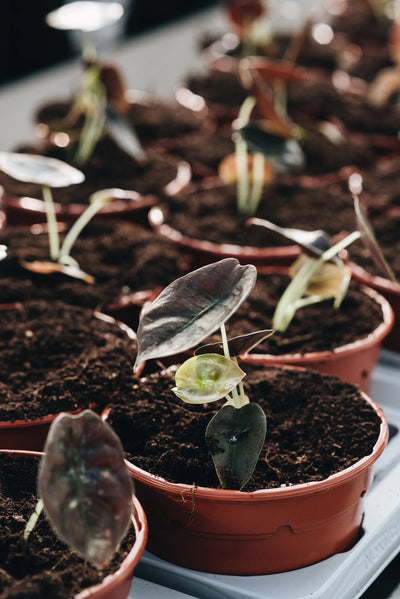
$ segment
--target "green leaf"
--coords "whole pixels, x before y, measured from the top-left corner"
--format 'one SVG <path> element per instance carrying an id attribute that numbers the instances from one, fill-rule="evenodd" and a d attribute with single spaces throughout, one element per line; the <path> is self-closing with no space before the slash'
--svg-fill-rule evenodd
<path id="1" fill-rule="evenodd" d="M 43 501 L 46 515 L 57 535 L 84 559 L 101 568 L 111 559 L 127 530 L 132 515 L 132 481 L 124 461 L 122 446 L 118 438 L 109 426 L 97 415 L 88 409 L 77 416 L 61 413 L 52 424 L 46 441 L 45 452 L 39 470 L 39 495 Z"/>
<path id="2" fill-rule="evenodd" d="M 248 145 L 252 151 L 261 153 L 271 161 L 277 171 L 283 173 L 297 171 L 303 167 L 305 162 L 304 155 L 300 145 L 296 140 L 283 137 L 264 130 L 253 123 L 249 123 L 236 131 Z"/>
<path id="3" fill-rule="evenodd" d="M 144 308 L 142 312 L 137 333 L 138 351 L 135 369 L 145 360 L 173 355 L 195 346 L 225 323 L 250 293 L 255 284 L 257 273 L 256 268 L 251 265 L 241 266 L 236 258 L 228 258 L 203 267 L 178 279 L 165 288 L 161 294 L 149 305 Z"/>
<path id="4" fill-rule="evenodd" d="M 209 423 L 206 430 L 206 442 L 211 455 L 222 487 L 232 489 L 242 489 L 248 481 L 253 473 L 260 453 L 264 444 L 267 426 L 266 417 L 261 407 L 255 403 L 250 403 L 238 409 L 226 404 L 220 411 L 216 413 Z"/>
<path id="5" fill-rule="evenodd" d="M 23 182 L 35 183 L 40 185 L 54 188 L 67 186 L 80 183 L 86 178 L 82 172 L 60 160 L 39 155 L 8 152 L 4 151 L 0 153 L 0 169 L 13 178 Z"/>
<path id="6" fill-rule="evenodd" d="M 271 336 L 275 331 L 272 329 L 266 329 L 239 336 L 234 337 L 228 340 L 229 356 L 235 357 L 248 352 L 264 340 Z M 210 344 L 204 345 L 196 349 L 195 355 L 200 355 L 210 353 L 215 353 L 224 355 L 223 345 L 222 342 L 218 342 Z"/>
<path id="7" fill-rule="evenodd" d="M 199 403 L 207 403 L 218 400 L 224 397 L 240 383 L 245 374 L 234 361 L 218 354 L 209 353 L 190 358 L 181 365 L 176 372 L 175 377 L 175 381 L 177 386 L 172 389 L 179 398 L 188 403 L 198 404 Z"/>

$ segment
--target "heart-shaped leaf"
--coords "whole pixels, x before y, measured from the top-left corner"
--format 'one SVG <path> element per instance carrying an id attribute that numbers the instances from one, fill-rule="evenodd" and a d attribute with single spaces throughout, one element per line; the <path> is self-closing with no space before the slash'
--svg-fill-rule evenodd
<path id="1" fill-rule="evenodd" d="M 135 132 L 127 119 L 111 106 L 109 104 L 106 109 L 106 125 L 108 132 L 120 148 L 135 160 L 141 163 L 146 160 L 146 154 Z"/>
<path id="2" fill-rule="evenodd" d="M 176 372 L 175 377 L 176 386 L 172 389 L 179 398 L 186 402 L 195 404 L 212 402 L 220 399 L 224 397 L 241 382 L 245 374 L 234 361 L 221 355 L 209 353 L 190 358 L 181 365 Z"/>
<path id="3" fill-rule="evenodd" d="M 0 169 L 13 178 L 23 182 L 35 183 L 43 186 L 52 187 L 65 187 L 74 184 L 79 184 L 86 178 L 82 172 L 60 160 L 39 155 L 8 152 L 4 151 L 0 153 Z"/>
<path id="4" fill-rule="evenodd" d="M 299 144 L 296 140 L 286 138 L 264 130 L 253 123 L 249 123 L 236 131 L 248 145 L 252 151 L 261 153 L 271 161 L 277 171 L 283 173 L 297 171 L 303 167 L 305 162 L 304 154 Z"/>
<path id="5" fill-rule="evenodd" d="M 195 346 L 225 323 L 250 293 L 256 282 L 257 272 L 255 267 L 251 265 L 241 266 L 236 258 L 228 258 L 203 267 L 178 279 L 166 287 L 154 301 L 143 309 L 137 333 L 138 351 L 135 367 L 136 370 L 144 360 L 173 355 Z"/>
<path id="6" fill-rule="evenodd" d="M 206 442 L 211 455 L 222 487 L 230 489 L 242 489 L 251 477 L 264 444 L 267 426 L 265 413 L 257 403 L 249 403 L 238 409 L 230 405 L 225 405 L 214 416 L 209 423 L 206 430 Z"/>
<path id="7" fill-rule="evenodd" d="M 124 461 L 122 446 L 118 438 L 109 426 L 97 415 L 88 409 L 77 416 L 66 414 L 60 414 L 51 425 L 45 447 L 45 453 L 40 466 L 38 483 L 40 496 L 43 501 L 45 512 L 57 535 L 82 557 L 101 569 L 108 562 L 118 547 L 127 530 L 132 515 L 132 481 Z"/>
<path id="8" fill-rule="evenodd" d="M 106 26 L 117 22 L 122 16 L 124 12 L 123 6 L 117 2 L 104 2 L 89 0 L 91 1 L 77 1 L 69 3 L 47 14 L 46 19 L 47 24 L 55 29 L 64 30 L 77 30 L 89 32 L 98 30 Z"/>
<path id="9" fill-rule="evenodd" d="M 261 342 L 269 337 L 275 332 L 272 328 L 267 330 L 262 330 L 243 335 L 237 336 L 230 339 L 228 341 L 229 352 L 230 356 L 235 357 L 247 353 Z M 215 343 L 204 345 L 196 349 L 195 356 L 210 353 L 216 353 L 224 356 L 223 346 L 222 342 Z"/>

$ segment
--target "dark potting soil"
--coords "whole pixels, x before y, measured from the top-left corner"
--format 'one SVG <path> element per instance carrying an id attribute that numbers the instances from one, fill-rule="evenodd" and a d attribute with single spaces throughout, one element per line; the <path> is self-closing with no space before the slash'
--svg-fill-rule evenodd
<path id="1" fill-rule="evenodd" d="M 116 188 L 135 191 L 145 195 L 152 194 L 163 196 L 165 187 L 177 177 L 178 162 L 172 157 L 153 152 L 148 152 L 148 160 L 144 164 L 140 164 L 120 149 L 110 137 L 106 136 L 99 140 L 94 152 L 88 161 L 83 165 L 74 164 L 72 149 L 54 147 L 24 146 L 19 147 L 16 151 L 43 155 L 58 159 L 73 165 L 83 172 L 86 180 L 79 184 L 66 187 L 56 188 L 52 190 L 54 200 L 62 204 L 89 204 L 91 193 L 103 189 Z M 26 196 L 42 199 L 42 189 L 40 185 L 19 182 L 0 171 L 0 183 L 8 195 Z"/>
<path id="2" fill-rule="evenodd" d="M 144 92 L 132 90 L 128 92 L 132 98 L 126 117 L 131 124 L 143 145 L 156 143 L 165 138 L 174 138 L 194 132 L 202 128 L 203 123 L 199 115 L 181 105 L 177 101 L 162 100 Z M 65 118 L 71 108 L 72 101 L 58 100 L 46 104 L 39 108 L 35 116 L 36 123 L 51 125 L 52 121 L 58 122 Z M 76 124 L 82 126 L 82 119 Z"/>
<path id="3" fill-rule="evenodd" d="M 31 299 L 61 300 L 72 304 L 99 309 L 105 309 L 122 301 L 135 300 L 134 294 L 139 291 L 155 289 L 166 285 L 186 272 L 189 268 L 183 256 L 173 244 L 159 237 L 151 231 L 129 223 L 108 223 L 90 224 L 84 229 L 74 245 L 71 254 L 76 259 L 82 270 L 95 278 L 95 284 L 90 284 L 63 274 L 42 274 L 34 273 L 21 266 L 20 260 L 49 260 L 48 236 L 42 225 L 35 225 L 30 229 L 23 227 L 7 227 L 0 236 L 0 244 L 4 244 L 8 247 L 7 258 L 0 262 L 0 304 Z M 64 239 L 64 234 L 60 234 L 60 242 Z"/>
<path id="4" fill-rule="evenodd" d="M 119 394 L 122 382 L 132 376 L 132 369 L 136 356 L 136 343 L 114 321 L 110 322 L 95 318 L 91 310 L 70 306 L 61 302 L 32 301 L 17 305 L 12 309 L 0 310 L 0 416 L 0 421 L 29 420 L 50 414 L 85 408 L 94 405 L 100 408 L 108 403 Z"/>
<path id="5" fill-rule="evenodd" d="M 396 216 L 389 216 L 381 215 L 371 220 L 374 232 L 386 260 L 392 269 L 398 280 L 400 280 L 400 215 Z M 375 264 L 372 260 L 368 249 L 358 241 L 354 246 L 349 248 L 349 259 L 363 267 L 368 273 L 386 278 L 386 275 Z"/>
<path id="6" fill-rule="evenodd" d="M 372 299 L 355 286 L 350 288 L 339 310 L 333 307 L 333 300 L 329 300 L 305 307 L 297 311 L 286 332 L 282 333 L 277 331 L 270 337 L 252 350 L 252 354 L 265 353 L 276 355 L 325 351 L 333 351 L 343 345 L 365 337 L 378 327 L 383 321 L 382 308 Z M 260 330 L 272 328 L 272 318 L 278 301 L 290 281 L 289 276 L 276 274 L 258 274 L 256 285 L 252 292 L 226 324 L 227 333 L 229 338 Z"/>
<path id="7" fill-rule="evenodd" d="M 116 570 L 127 555 L 134 541 L 134 531 L 130 532 L 124 540 L 120 549 L 106 568 L 99 570 L 77 556 L 67 548 L 65 544 L 58 540 L 42 513 L 27 542 L 23 540 L 24 528 L 37 503 L 36 479 L 38 462 L 36 458 L 12 457 L 3 454 L 0 458 L 1 470 L 0 499 L 0 527 L 2 532 L 0 540 L 0 599 L 71 599 L 80 591 L 100 582 L 107 575 Z"/>
<path id="8" fill-rule="evenodd" d="M 228 243 L 242 246 L 265 247 L 294 245 L 285 238 L 262 227 L 245 225 L 248 217 L 238 215 L 236 207 L 236 186 L 219 186 L 210 188 L 202 188 L 190 193 L 172 197 L 165 206 L 167 214 L 166 223 L 189 237 L 206 240 L 216 243 Z M 335 235 L 343 231 L 355 231 L 355 222 L 353 204 L 349 194 L 341 190 L 339 185 L 333 185 L 316 188 L 304 188 L 294 185 L 275 185 L 266 186 L 255 216 L 269 220 L 278 225 L 308 230 L 322 229 L 330 235 Z"/>
<path id="9" fill-rule="evenodd" d="M 376 14 L 371 4 L 366 0 L 351 0 L 341 4 L 339 12 L 336 10 L 329 23 L 335 32 L 341 32 L 346 34 L 351 42 L 362 46 L 367 45 L 367 47 L 373 45 L 379 48 L 387 45 L 389 35 L 392 22 L 384 13 L 382 9 L 380 16 Z"/>
<path id="10" fill-rule="evenodd" d="M 379 434 L 379 419 L 355 387 L 337 379 L 308 371 L 273 368 L 257 368 L 246 366 L 247 375 L 244 380 L 245 391 L 250 400 L 260 404 L 267 416 L 267 437 L 253 476 L 243 490 L 247 491 L 291 485 L 320 480 L 353 464 L 362 457 L 370 454 Z M 201 405 L 187 404 L 178 399 L 170 389 L 175 385 L 173 373 L 163 370 L 135 383 L 131 392 L 113 405 L 109 422 L 119 436 L 130 461 L 141 468 L 170 481 L 218 488 L 218 481 L 204 439 L 207 424 L 216 410 L 215 404 Z"/>

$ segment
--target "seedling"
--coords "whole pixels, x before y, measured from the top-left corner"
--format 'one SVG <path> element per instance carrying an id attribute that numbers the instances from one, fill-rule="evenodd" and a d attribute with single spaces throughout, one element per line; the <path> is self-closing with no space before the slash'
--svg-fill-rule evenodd
<path id="1" fill-rule="evenodd" d="M 298 142 L 295 138 L 298 130 L 289 120 L 285 112 L 280 106 L 281 100 L 272 89 L 267 89 L 259 72 L 259 66 L 255 68 L 253 59 L 243 59 L 240 63 L 239 71 L 244 84 L 252 93 L 245 101 L 240 110 L 238 118 L 233 124 L 234 132 L 237 191 L 237 205 L 239 214 L 254 215 L 260 201 L 264 185 L 270 183 L 278 173 L 294 172 L 302 168 L 304 164 L 304 155 Z M 298 75 L 293 68 L 275 61 L 267 61 L 269 65 L 271 82 L 283 81 L 296 79 Z M 259 120 L 250 122 L 251 114 L 256 107 L 260 116 Z M 229 176 L 223 174 L 223 167 L 220 172 L 227 183 Z"/>
<path id="2" fill-rule="evenodd" d="M 125 96 L 125 85 L 116 66 L 102 63 L 98 58 L 94 42 L 91 36 L 96 31 L 119 20 L 124 12 L 122 4 L 114 2 L 76 1 L 65 5 L 47 14 L 46 21 L 53 28 L 64 30 L 76 30 L 81 33 L 82 49 L 82 57 L 84 68 L 81 87 L 67 116 L 61 121 L 53 123 L 52 128 L 67 134 L 69 139 L 81 116 L 85 117 L 82 129 L 78 129 L 80 140 L 73 160 L 79 165 L 84 164 L 91 156 L 105 129 L 121 148 L 139 162 L 143 162 L 147 158 L 134 130 L 124 117 L 129 105 Z"/>
<path id="3" fill-rule="evenodd" d="M 245 374 L 238 365 L 236 359 L 231 357 L 239 355 L 270 335 L 272 331 L 259 331 L 251 335 L 236 338 L 229 341 L 226 336 L 225 323 L 250 293 L 256 281 L 256 268 L 250 265 L 241 266 L 235 258 L 228 258 L 199 269 L 174 281 L 148 306 L 143 309 L 137 333 L 138 351 L 135 369 L 139 368 L 143 361 L 172 355 L 191 349 L 219 328 L 222 336 L 222 351 L 219 344 L 204 348 L 199 353 L 182 364 L 176 372 L 174 392 L 182 400 L 189 403 L 208 403 L 225 398 L 227 402 L 211 420 L 206 431 L 206 439 L 222 488 L 242 489 L 252 474 L 265 439 L 267 418 L 258 404 L 250 403 L 244 392 L 242 381 Z"/>
<path id="4" fill-rule="evenodd" d="M 20 181 L 42 185 L 43 198 L 45 205 L 48 228 L 50 257 L 52 262 L 35 261 L 31 262 L 23 261 L 23 266 L 33 271 L 42 273 L 61 272 L 70 276 L 81 279 L 89 283 L 93 283 L 95 279 L 80 269 L 78 263 L 70 255 L 74 243 L 83 229 L 93 217 L 111 198 L 107 189 L 95 193 L 89 206 L 76 221 L 60 246 L 57 222 L 51 188 L 58 187 L 64 187 L 82 182 L 85 178 L 82 172 L 67 164 L 62 161 L 37 155 L 7 152 L 0 152 L 0 169 L 10 176 Z"/>
<path id="5" fill-rule="evenodd" d="M 294 262 L 289 271 L 292 279 L 279 301 L 274 314 L 272 323 L 274 330 L 281 332 L 286 331 L 297 310 L 305 306 L 334 298 L 334 308 L 338 309 L 347 293 L 351 278 L 351 271 L 339 257 L 339 253 L 358 239 L 362 240 L 368 249 L 372 259 L 388 279 L 397 282 L 393 272 L 385 259 L 374 234 L 373 229 L 361 204 L 359 198 L 362 188 L 362 177 L 355 172 L 349 179 L 349 188 L 353 197 L 358 229 L 347 236 L 331 247 L 330 238 L 323 230 L 307 231 L 281 227 L 267 220 L 256 218 L 249 219 L 247 224 L 255 224 L 276 232 L 299 245 L 306 251 Z"/>
<path id="6" fill-rule="evenodd" d="M 108 424 L 92 411 L 86 410 L 77 415 L 60 414 L 51 425 L 44 449 L 44 455 L 39 466 L 38 487 L 39 502 L 25 529 L 25 540 L 28 541 L 42 508 L 56 535 L 81 557 L 100 569 L 108 563 L 119 546 L 127 531 L 132 515 L 133 505 L 132 501 L 133 484 L 125 463 L 121 443 Z"/>
<path id="7" fill-rule="evenodd" d="M 233 29 L 240 39 L 242 45 L 241 52 L 242 56 L 253 55 L 258 53 L 259 48 L 265 48 L 271 43 L 272 37 L 268 11 L 268 6 L 266 0 L 230 0 L 225 7 L 226 12 Z"/>

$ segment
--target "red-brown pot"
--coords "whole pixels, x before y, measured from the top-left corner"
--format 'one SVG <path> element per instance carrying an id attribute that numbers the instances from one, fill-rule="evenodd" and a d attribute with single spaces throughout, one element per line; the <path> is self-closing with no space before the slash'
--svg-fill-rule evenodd
<path id="1" fill-rule="evenodd" d="M 257 348 L 252 352 L 239 357 L 241 362 L 260 366 L 285 365 L 301 366 L 305 368 L 315 370 L 324 374 L 337 376 L 342 380 L 356 385 L 367 394 L 370 390 L 372 373 L 378 362 L 383 341 L 389 335 L 394 323 L 394 314 L 390 304 L 385 297 L 370 287 L 362 286 L 363 292 L 379 304 L 382 310 L 382 321 L 377 328 L 365 337 L 337 348 L 333 351 L 325 351 L 277 355 L 261 353 L 257 353 Z"/>
<path id="2" fill-rule="evenodd" d="M 362 499 L 372 480 L 372 466 L 384 449 L 388 436 L 388 426 L 382 411 L 368 396 L 362 394 L 378 415 L 381 422 L 379 436 L 372 453 L 348 468 L 323 480 L 282 488 L 261 490 L 248 493 L 171 483 L 128 463 L 139 497 L 145 508 L 149 523 L 149 550 L 162 558 L 187 568 L 221 574 L 238 575 L 258 575 L 286 571 L 307 566 L 349 548 L 357 538 L 362 520 Z"/>
<path id="3" fill-rule="evenodd" d="M 116 571 L 105 577 L 101 583 L 87 588 L 74 596 L 73 599 L 127 599 L 131 588 L 133 573 L 145 549 L 147 540 L 148 530 L 146 515 L 137 497 L 133 496 L 133 504 L 132 523 L 135 533 L 135 543 L 124 560 Z M 7 449 L 2 449 L 0 453 L 5 453 L 12 457 L 30 457 L 41 456 L 42 452 L 30 451 L 14 451 Z"/>
<path id="4" fill-rule="evenodd" d="M 394 324 L 389 334 L 383 339 L 383 346 L 388 349 L 395 352 L 400 353 L 400 284 L 391 281 L 380 276 L 374 276 L 369 273 L 360 266 L 350 261 L 349 265 L 352 271 L 354 278 L 362 283 L 371 287 L 381 294 L 390 304 L 394 313 Z"/>

